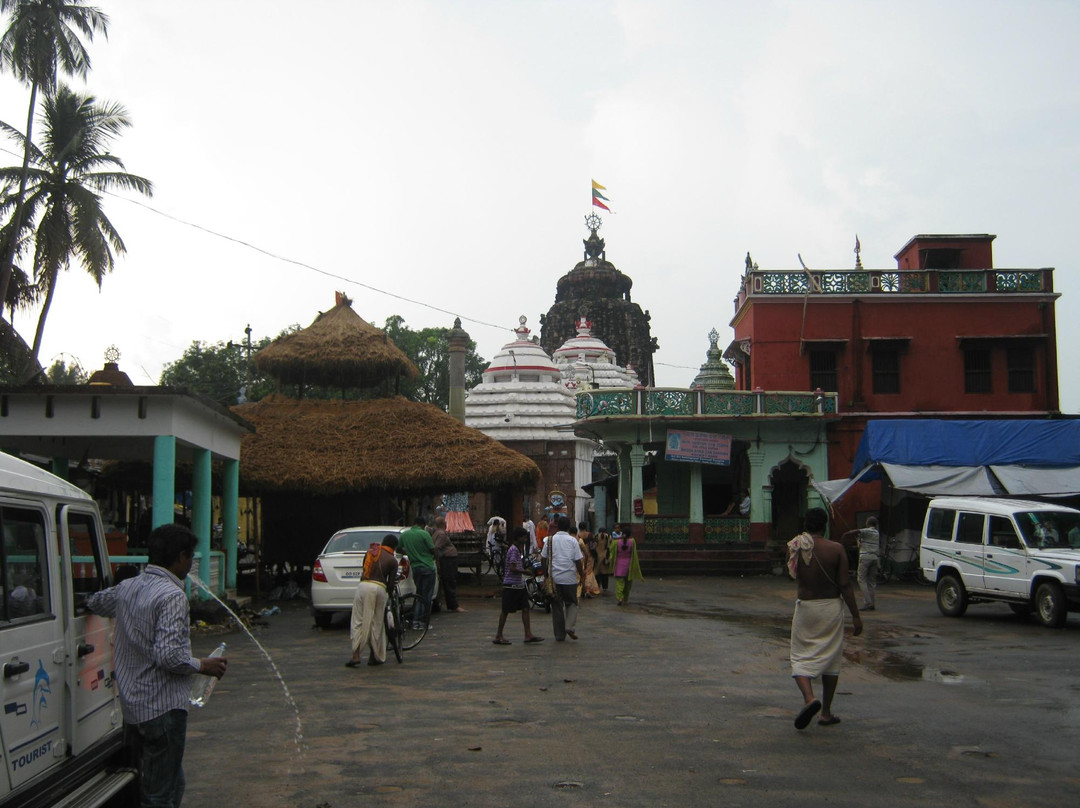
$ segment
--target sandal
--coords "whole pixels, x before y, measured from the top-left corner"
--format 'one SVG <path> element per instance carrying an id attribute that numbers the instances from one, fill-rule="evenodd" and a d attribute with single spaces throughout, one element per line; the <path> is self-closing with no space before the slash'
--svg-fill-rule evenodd
<path id="1" fill-rule="evenodd" d="M 504 639 L 494 639 L 492 644 L 501 645 L 509 645 L 513 643 L 508 640 Z"/>

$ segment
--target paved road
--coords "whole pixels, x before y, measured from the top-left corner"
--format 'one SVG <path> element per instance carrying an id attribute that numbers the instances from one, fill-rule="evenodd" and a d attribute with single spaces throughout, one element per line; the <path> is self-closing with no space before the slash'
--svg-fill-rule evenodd
<path id="1" fill-rule="evenodd" d="M 289 603 L 256 634 L 286 683 L 295 711 L 264 656 L 239 632 L 230 637 L 230 669 L 207 707 L 190 716 L 186 806 L 476 806 L 869 806 L 1060 806 L 1074 802 L 1080 785 L 1077 750 L 1080 746 L 1080 615 L 1056 632 L 1017 618 L 1002 605 L 973 606 L 962 620 L 940 617 L 930 587 L 890 584 L 879 588 L 879 610 L 867 615 L 865 635 L 849 640 L 835 710 L 843 723 L 796 732 L 791 722 L 800 702 L 786 659 L 793 586 L 781 578 L 758 578 L 673 578 L 637 584 L 631 605 L 618 609 L 612 596 L 583 604 L 578 641 L 554 642 L 546 615 L 532 613 L 545 643 L 523 646 L 520 619 L 507 623 L 512 646 L 492 645 L 499 601 L 481 596 L 494 588 L 462 587 L 466 614 L 437 614 L 429 636 L 399 664 L 347 670 L 348 631 L 344 621 L 319 631 L 300 602 Z M 209 652 L 219 637 L 195 637 L 196 653 Z"/>

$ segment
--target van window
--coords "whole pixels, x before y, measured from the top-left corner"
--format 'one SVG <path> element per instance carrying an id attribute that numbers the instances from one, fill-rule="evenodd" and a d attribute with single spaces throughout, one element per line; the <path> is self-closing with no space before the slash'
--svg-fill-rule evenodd
<path id="1" fill-rule="evenodd" d="M 10 621 L 51 612 L 51 597 L 47 567 L 46 531 L 44 514 L 36 510 L 3 506 L 0 510 L 0 523 L 2 527 L 3 545 L 0 551 L 0 571 L 2 575 L 0 589 L 0 620 Z"/>
<path id="2" fill-rule="evenodd" d="M 1017 535 L 1012 523 L 1008 518 L 1000 516 L 991 516 L 991 522 L 990 527 L 991 537 L 990 542 L 992 546 L 996 547 L 1014 549 L 1021 549 L 1021 543 Z"/>
<path id="3" fill-rule="evenodd" d="M 981 514 L 967 513 L 961 513 L 959 521 L 956 540 L 959 542 L 975 544 L 982 544 L 984 533 L 985 515 Z"/>
<path id="4" fill-rule="evenodd" d="M 97 525 L 92 515 L 68 509 L 66 513 L 68 538 L 70 542 L 71 574 L 74 596 L 74 614 L 79 615 L 86 612 L 85 602 L 89 595 L 103 588 L 104 573 L 106 560 L 101 557 Z"/>
<path id="5" fill-rule="evenodd" d="M 956 513 L 955 511 L 946 509 L 935 508 L 930 510 L 929 520 L 928 518 L 926 532 L 927 538 L 951 541 L 953 536 L 953 529 Z"/>

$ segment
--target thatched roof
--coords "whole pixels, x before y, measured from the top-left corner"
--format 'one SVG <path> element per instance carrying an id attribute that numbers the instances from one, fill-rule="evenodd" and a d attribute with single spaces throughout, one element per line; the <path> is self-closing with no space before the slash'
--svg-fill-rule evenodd
<path id="1" fill-rule="evenodd" d="M 280 337 L 256 354 L 255 363 L 260 372 L 267 374 L 286 384 L 317 385 L 336 388 L 369 387 L 393 377 L 415 378 L 420 374 L 412 362 L 382 331 L 364 320 L 351 309 L 351 301 L 339 294 L 337 303 L 331 310 L 320 314 L 310 326 L 300 331 Z"/>
<path id="2" fill-rule="evenodd" d="M 256 432 L 242 438 L 240 467 L 241 487 L 260 493 L 291 491 L 325 495 L 377 490 L 405 494 L 492 490 L 501 488 L 534 489 L 541 472 L 532 460 L 460 422 L 433 405 L 409 401 L 401 396 L 362 401 L 294 399 L 274 394 L 257 402 L 234 406 L 233 411 L 256 426 Z"/>

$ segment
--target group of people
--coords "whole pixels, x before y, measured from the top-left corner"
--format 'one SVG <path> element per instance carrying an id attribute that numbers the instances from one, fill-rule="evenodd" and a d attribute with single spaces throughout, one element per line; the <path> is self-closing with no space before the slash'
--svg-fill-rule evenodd
<path id="1" fill-rule="evenodd" d="M 577 640 L 576 626 L 580 599 L 597 597 L 608 589 L 609 579 L 614 577 L 617 604 L 621 606 L 628 601 L 633 582 L 643 580 L 638 559 L 636 543 L 625 526 L 617 526 L 613 534 L 601 528 L 593 535 L 585 523 L 574 524 L 566 515 L 556 517 L 553 528 L 539 550 L 539 562 L 546 579 L 547 594 L 550 601 L 554 636 L 556 641 Z M 501 613 L 494 644 L 503 645 L 512 644 L 503 634 L 508 614 L 521 611 L 526 644 L 543 641 L 531 631 L 530 605 L 525 588 L 526 561 L 530 537 L 528 529 L 524 526 L 513 531 L 505 557 Z"/>

